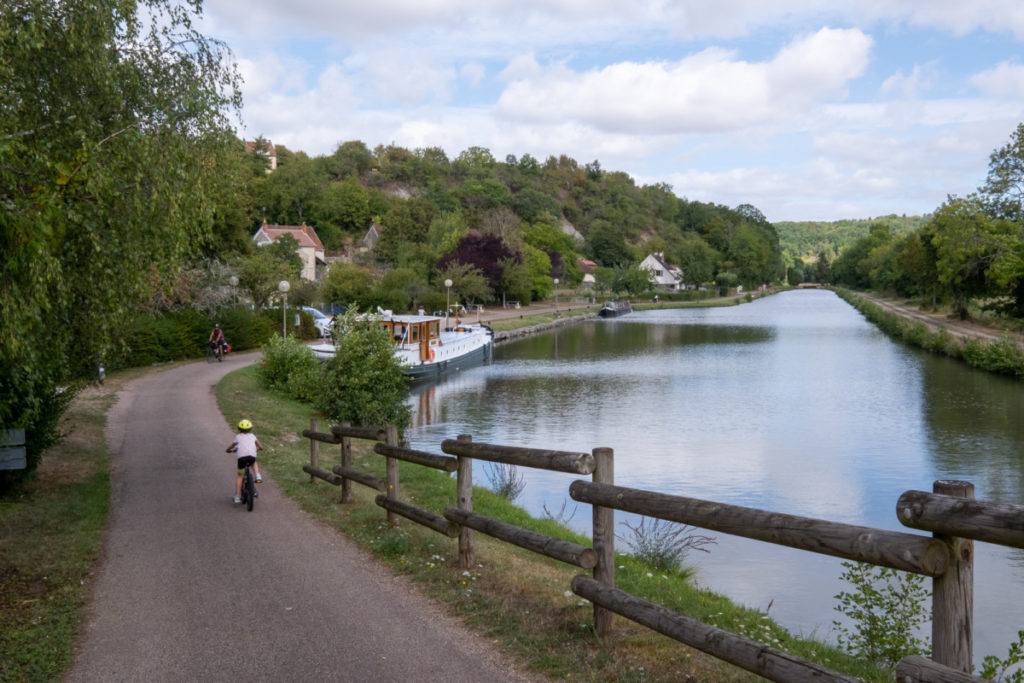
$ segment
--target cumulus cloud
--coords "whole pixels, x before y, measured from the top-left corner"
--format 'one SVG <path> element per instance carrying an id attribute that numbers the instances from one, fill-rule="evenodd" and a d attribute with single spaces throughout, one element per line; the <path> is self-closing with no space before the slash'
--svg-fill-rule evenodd
<path id="1" fill-rule="evenodd" d="M 1024 90 L 1024 65 L 1008 61 L 1004 61 L 993 68 L 979 73 L 970 78 L 970 82 L 982 92 L 988 95 L 1001 98 L 1010 98 L 1019 100 Z"/>
<path id="2" fill-rule="evenodd" d="M 831 96 L 841 96 L 848 81 L 862 73 L 870 55 L 871 38 L 856 29 L 836 30 L 827 28 L 787 44 L 768 62 L 753 63 L 738 58 L 734 52 L 712 47 L 675 62 L 623 62 L 583 72 L 573 72 L 562 63 L 548 69 L 537 68 L 534 62 L 509 66 L 508 73 L 524 74 L 509 84 L 495 105 L 498 115 L 515 120 L 543 121 L 576 120 L 605 131 L 667 134 L 734 129 L 791 115 L 797 110 Z"/>

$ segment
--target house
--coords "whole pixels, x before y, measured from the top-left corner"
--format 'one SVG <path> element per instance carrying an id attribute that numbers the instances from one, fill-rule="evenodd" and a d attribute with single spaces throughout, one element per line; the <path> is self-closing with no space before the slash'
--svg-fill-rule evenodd
<path id="1" fill-rule="evenodd" d="M 277 160 L 276 151 L 271 141 L 260 138 L 254 141 L 244 141 L 246 148 L 249 153 L 258 153 L 267 156 L 269 161 L 266 171 L 268 174 L 277 169 Z"/>
<path id="2" fill-rule="evenodd" d="M 639 268 L 649 271 L 649 280 L 656 291 L 678 291 L 684 288 L 682 271 L 679 267 L 667 264 L 663 252 L 655 252 L 650 254 L 640 263 Z"/>
<path id="3" fill-rule="evenodd" d="M 370 226 L 362 241 L 362 251 L 373 251 L 379 241 L 380 237 L 381 227 L 377 224 L 375 220 L 371 220 Z"/>
<path id="4" fill-rule="evenodd" d="M 300 226 L 268 225 L 265 219 L 262 225 L 253 238 L 258 246 L 264 246 L 273 242 L 285 235 L 291 235 L 298 244 L 297 252 L 303 263 L 300 275 L 302 279 L 313 281 L 319 280 L 326 268 L 325 255 L 325 248 L 313 228 L 304 223 Z"/>

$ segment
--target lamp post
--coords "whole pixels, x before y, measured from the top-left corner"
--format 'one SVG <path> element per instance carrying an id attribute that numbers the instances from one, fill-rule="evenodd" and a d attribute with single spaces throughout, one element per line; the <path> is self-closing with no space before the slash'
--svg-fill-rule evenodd
<path id="1" fill-rule="evenodd" d="M 453 283 L 451 279 L 446 279 L 444 283 L 446 287 L 446 298 L 445 321 L 445 325 L 446 329 L 449 326 L 448 319 L 450 308 L 450 289 Z"/>
<path id="2" fill-rule="evenodd" d="M 237 292 L 236 288 L 239 282 L 239 280 L 237 276 L 232 275 L 229 279 L 229 283 L 232 289 L 233 304 L 237 304 Z"/>
<path id="3" fill-rule="evenodd" d="M 287 327 L 286 313 L 287 305 L 287 293 L 291 287 L 287 280 L 281 280 L 278 285 L 278 290 L 282 295 L 283 300 L 282 311 L 282 340 L 287 337 L 286 327 Z"/>
<path id="4" fill-rule="evenodd" d="M 558 300 L 558 294 L 557 289 L 559 282 L 559 278 L 554 278 L 553 281 L 554 286 L 555 304 L 555 317 L 559 317 Z"/>

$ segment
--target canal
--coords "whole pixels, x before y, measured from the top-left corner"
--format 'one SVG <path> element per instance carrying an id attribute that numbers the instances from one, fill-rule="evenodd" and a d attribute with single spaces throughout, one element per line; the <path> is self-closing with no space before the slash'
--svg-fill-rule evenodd
<path id="1" fill-rule="evenodd" d="M 493 363 L 413 392 L 412 445 L 438 453 L 441 440 L 468 433 L 479 442 L 588 452 L 597 446 L 614 448 L 616 484 L 882 529 L 902 530 L 894 510 L 899 495 L 908 489 L 930 490 L 935 479 L 963 479 L 974 483 L 978 500 L 1024 503 L 1024 384 L 988 374 L 894 343 L 830 291 L 790 291 L 731 308 L 645 310 L 615 320 L 596 320 L 497 346 Z M 851 588 L 838 579 L 843 570 L 838 559 L 712 533 L 716 540 L 709 553 L 693 552 L 687 561 L 698 569 L 696 583 L 768 614 L 796 634 L 832 640 L 837 592 Z M 980 543 L 976 549 L 975 660 L 989 654 L 1004 655 L 1024 623 L 1024 552 Z M 589 534 L 590 512 L 567 497 L 571 475 L 523 470 L 526 487 L 517 502 L 535 515 L 571 516 L 568 525 Z M 617 512 L 617 533 L 628 536 L 624 523 L 638 521 Z M 476 472 L 476 483 L 487 485 L 486 472 Z"/>

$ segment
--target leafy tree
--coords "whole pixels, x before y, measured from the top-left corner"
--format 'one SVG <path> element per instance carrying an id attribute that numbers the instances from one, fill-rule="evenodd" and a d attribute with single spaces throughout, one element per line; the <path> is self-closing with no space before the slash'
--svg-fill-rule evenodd
<path id="1" fill-rule="evenodd" d="M 444 271 L 452 263 L 471 265 L 485 278 L 490 289 L 495 290 L 499 288 L 502 277 L 502 270 L 501 261 L 507 259 L 515 259 L 516 255 L 496 236 L 472 232 L 461 240 L 455 251 L 443 257 L 439 262 L 438 267 Z"/>
<path id="2" fill-rule="evenodd" d="M 355 425 L 369 427 L 398 426 L 400 433 L 408 426 L 411 416 L 411 407 L 406 404 L 409 392 L 408 379 L 395 354 L 392 340 L 384 329 L 370 320 L 359 319 L 357 309 L 353 308 L 337 319 L 335 355 L 324 364 L 322 389 L 315 406 L 328 418 L 337 422 L 348 421 Z"/>
<path id="3" fill-rule="evenodd" d="M 409 310 L 428 293 L 429 287 L 424 279 L 412 269 L 406 268 L 396 268 L 387 272 L 375 286 L 371 295 L 373 303 L 387 309 L 400 312 Z"/>
<path id="4" fill-rule="evenodd" d="M 266 307 L 277 294 L 280 281 L 285 280 L 291 281 L 297 279 L 298 273 L 293 264 L 275 254 L 269 246 L 258 249 L 250 255 L 239 257 L 234 265 L 239 279 L 238 289 L 247 294 L 253 303 L 255 309 L 259 310 Z"/>
<path id="5" fill-rule="evenodd" d="M 598 264 L 611 267 L 631 262 L 633 258 L 627 245 L 624 234 L 621 230 L 609 222 L 602 220 L 596 220 L 592 226 L 586 239 L 587 251 Z"/>
<path id="6" fill-rule="evenodd" d="M 471 303 L 477 300 L 493 300 L 493 292 L 486 277 L 474 265 L 453 261 L 446 264 L 441 268 L 437 282 L 442 287 L 445 280 L 451 280 L 453 284 L 451 290 L 451 304 L 463 301 Z"/>
<path id="7" fill-rule="evenodd" d="M 9 0 L 0 7 L 0 210 L 0 425 L 26 427 L 30 463 L 53 435 L 53 426 L 63 407 L 57 388 L 94 373 L 98 363 L 113 352 L 111 344 L 136 302 L 145 297 L 152 269 L 171 273 L 209 239 L 215 221 L 214 200 L 224 197 L 220 168 L 238 149 L 227 122 L 240 103 L 237 78 L 222 46 L 197 32 L 198 2 L 180 6 L 171 0 L 151 0 L 139 6 L 132 2 L 66 0 Z"/>
<path id="8" fill-rule="evenodd" d="M 311 198 L 310 221 L 316 225 L 318 234 L 328 249 L 340 249 L 342 237 L 348 235 L 361 238 L 369 226 L 372 215 L 369 200 L 369 193 L 352 175 L 339 182 L 334 182 L 325 187 L 321 193 Z"/>
<path id="9" fill-rule="evenodd" d="M 289 234 L 279 236 L 275 241 L 260 248 L 268 253 L 275 259 L 284 263 L 287 269 L 287 275 L 286 279 L 298 279 L 300 275 L 303 263 L 301 258 L 298 254 L 299 244 L 297 240 Z"/>
<path id="10" fill-rule="evenodd" d="M 539 300 L 547 298 L 554 290 L 551 272 L 551 261 L 547 253 L 529 245 L 524 245 L 523 253 L 525 258 L 527 274 L 531 284 L 532 299 Z"/>
<path id="11" fill-rule="evenodd" d="M 994 228 L 993 221 L 983 211 L 978 197 L 962 199 L 950 197 L 936 212 L 932 220 L 937 259 L 936 268 L 939 282 L 950 289 L 953 296 L 953 316 L 962 319 L 969 317 L 968 304 L 971 299 L 987 292 L 989 269 L 996 260 L 1002 243 Z"/>
<path id="12" fill-rule="evenodd" d="M 362 141 L 348 141 L 341 144 L 328 159 L 327 168 L 334 180 L 341 180 L 348 177 L 365 175 L 372 168 L 374 160 L 373 155 Z"/>
<path id="13" fill-rule="evenodd" d="M 417 198 L 397 201 L 392 208 L 384 217 L 381 236 L 377 246 L 377 258 L 385 262 L 395 264 L 400 243 L 413 242 L 422 243 L 427 241 L 427 235 L 431 224 L 438 214 L 436 206 L 428 200 Z"/>
<path id="14" fill-rule="evenodd" d="M 985 201 L 987 212 L 995 218 L 1003 218 L 1020 223 L 1024 215 L 1024 123 L 1020 123 L 1006 145 L 992 152 L 986 181 L 980 191 Z"/>
<path id="15" fill-rule="evenodd" d="M 371 272 L 365 268 L 350 263 L 334 263 L 321 283 L 321 297 L 326 303 L 350 305 L 354 303 L 358 305 L 369 305 L 374 278 Z"/>
<path id="16" fill-rule="evenodd" d="M 687 232 L 680 243 L 672 253 L 674 262 L 680 266 L 686 283 L 698 285 L 712 281 L 720 256 L 710 245 L 693 232 Z"/>

